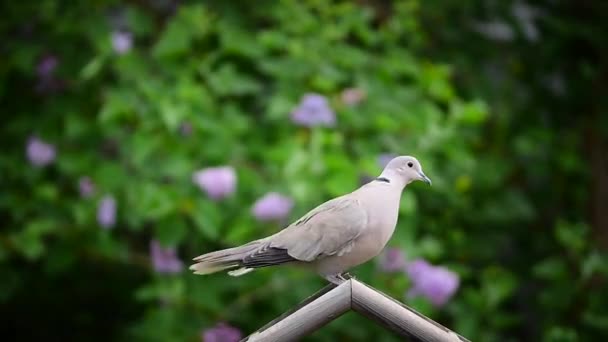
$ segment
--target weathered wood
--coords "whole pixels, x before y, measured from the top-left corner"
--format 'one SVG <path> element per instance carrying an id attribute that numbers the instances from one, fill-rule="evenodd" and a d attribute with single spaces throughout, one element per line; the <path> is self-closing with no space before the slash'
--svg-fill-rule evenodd
<path id="1" fill-rule="evenodd" d="M 416 341 L 431 342 L 471 342 L 457 334 L 401 303 L 373 288 L 352 278 L 338 286 L 330 284 L 305 300 L 295 307 L 269 323 L 241 341 L 255 342 L 260 341 L 280 342 L 297 340 L 313 332 L 351 309 L 375 321 L 400 335 Z"/>
<path id="2" fill-rule="evenodd" d="M 337 287 L 337 285 L 330 283 L 323 288 L 307 298 L 301 302 L 297 305 L 285 312 L 281 315 L 266 324 L 253 333 L 252 334 L 263 331 L 272 326 L 276 324 L 280 321 L 287 317 L 301 308 L 307 305 L 318 298 Z M 241 340 L 241 342 L 249 340 L 247 336 L 246 338 Z"/>
<path id="3" fill-rule="evenodd" d="M 328 285 L 316 294 L 308 298 L 296 307 L 266 325 L 241 341 L 255 342 L 260 341 L 279 342 L 296 340 L 313 332 L 351 309 L 351 281 L 349 280 L 336 287 L 335 285 Z"/>
<path id="4" fill-rule="evenodd" d="M 357 312 L 377 322 L 401 336 L 412 338 L 416 340 L 428 342 L 460 342 L 468 340 L 392 298 L 354 279 L 351 279 L 352 303 L 352 309 Z"/>

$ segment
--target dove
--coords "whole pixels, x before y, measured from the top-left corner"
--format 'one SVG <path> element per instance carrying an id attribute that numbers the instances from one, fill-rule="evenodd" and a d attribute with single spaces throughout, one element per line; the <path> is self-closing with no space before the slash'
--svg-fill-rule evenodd
<path id="1" fill-rule="evenodd" d="M 389 162 L 378 177 L 350 193 L 330 200 L 313 209 L 296 221 L 273 235 L 247 243 L 241 246 L 211 252 L 194 258 L 195 264 L 189 267 L 196 274 L 204 275 L 226 270 L 230 276 L 240 276 L 259 268 L 288 264 L 304 265 L 311 268 L 328 281 L 335 284 L 339 284 L 346 280 L 344 273 L 350 269 L 366 262 L 380 254 L 390 239 L 396 227 L 402 190 L 413 181 L 422 181 L 431 185 L 431 181 L 424 173 L 418 160 L 411 156 L 397 156 Z"/>

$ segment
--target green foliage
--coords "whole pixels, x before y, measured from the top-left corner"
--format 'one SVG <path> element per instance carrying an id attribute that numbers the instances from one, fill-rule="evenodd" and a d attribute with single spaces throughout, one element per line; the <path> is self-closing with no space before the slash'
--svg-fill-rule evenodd
<path id="1" fill-rule="evenodd" d="M 451 303 L 436 309 L 424 298 L 406 299 L 409 280 L 402 274 L 383 274 L 373 261 L 356 269 L 356 276 L 476 341 L 529 340 L 563 341 L 592 340 L 608 330 L 607 296 L 595 287 L 606 282 L 608 259 L 593 242 L 585 211 L 587 189 L 583 183 L 569 187 L 573 180 L 586 178 L 582 159 L 574 149 L 580 138 L 545 128 L 522 108 L 526 103 L 513 94 L 521 83 L 505 84 L 510 92 L 495 91 L 476 75 L 475 48 L 452 50 L 434 47 L 431 39 L 446 32 L 420 24 L 452 11 L 454 4 L 430 5 L 414 0 L 396 1 L 387 9 L 379 2 L 284 1 L 276 2 L 183 2 L 173 11 L 161 1 L 133 2 L 98 1 L 90 4 L 44 0 L 33 4 L 14 2 L 2 6 L 7 19 L 0 28 L 12 36 L 2 43 L 9 52 L 0 62 L 0 101 L 6 117 L 0 131 L 2 145 L 0 210 L 4 226 L 0 234 L 0 300 L 9 326 L 25 321 L 39 329 L 18 333 L 36 340 L 58 329 L 46 316 L 65 317 L 62 326 L 87 339 L 197 341 L 202 330 L 225 320 L 248 334 L 322 287 L 323 281 L 301 270 L 260 270 L 237 280 L 222 274 L 197 278 L 186 271 L 172 275 L 157 274 L 151 266 L 148 241 L 155 238 L 164 246 L 175 246 L 184 262 L 204 252 L 240 244 L 278 231 L 283 225 L 257 222 L 250 210 L 257 197 L 274 190 L 295 199 L 290 221 L 323 201 L 356 189 L 362 177 L 379 174 L 378 156 L 383 153 L 416 155 L 434 186 L 413 183 L 403 195 L 398 226 L 390 245 L 404 249 L 410 260 L 419 256 L 457 271 L 462 283 Z M 349 314 L 316 333 L 310 341 L 398 340 L 364 318 Z M 192 174 L 199 169 L 221 165 L 234 166 L 238 177 L 236 194 L 214 202 L 192 182 Z M 301 127 L 292 122 L 289 115 L 306 93 L 324 94 L 338 117 L 335 127 Z M 56 161 L 47 167 L 33 167 L 24 154 L 27 139 L 34 134 L 57 148 Z M 100 228 L 96 217 L 100 199 L 109 193 L 117 199 L 117 224 L 110 230 Z M 60 83 L 57 89 L 41 89 L 36 67 L 44 55 L 55 55 L 59 63 L 52 77 Z M 132 33 L 133 47 L 123 55 L 112 48 L 112 32 L 120 29 Z M 69 302 L 73 292 L 76 299 L 89 298 L 86 307 L 53 309 L 54 298 Z M 88 175 L 96 185 L 93 197 L 79 196 L 78 179 Z M 362 89 L 366 97 L 356 105 L 345 102 L 341 93 L 348 88 Z M 53 292 L 31 297 L 24 295 L 48 283 Z M 564 150 L 558 154 L 549 147 L 558 140 Z M 465 18 L 473 9 L 463 5 L 458 12 Z M 468 34 L 464 25 L 454 25 L 463 35 Z M 74 281 L 62 291 L 57 284 Z"/>

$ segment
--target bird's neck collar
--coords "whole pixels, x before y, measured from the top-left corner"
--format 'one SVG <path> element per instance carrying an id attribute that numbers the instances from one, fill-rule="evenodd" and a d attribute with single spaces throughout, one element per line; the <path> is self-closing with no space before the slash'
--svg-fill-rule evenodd
<path id="1" fill-rule="evenodd" d="M 403 178 L 399 175 L 396 172 L 392 171 L 385 170 L 374 181 L 377 182 L 389 184 L 393 185 L 397 185 L 399 188 L 403 188 L 406 184 L 403 182 Z"/>

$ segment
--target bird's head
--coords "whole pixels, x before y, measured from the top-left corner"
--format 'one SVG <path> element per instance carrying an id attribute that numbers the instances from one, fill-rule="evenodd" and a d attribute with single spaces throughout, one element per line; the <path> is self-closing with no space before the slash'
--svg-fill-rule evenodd
<path id="1" fill-rule="evenodd" d="M 406 185 L 414 181 L 419 180 L 431 185 L 431 180 L 423 173 L 422 168 L 418 160 L 411 156 L 399 156 L 392 159 L 385 167 L 380 177 L 383 177 L 392 181 L 398 181 L 404 185 Z"/>

